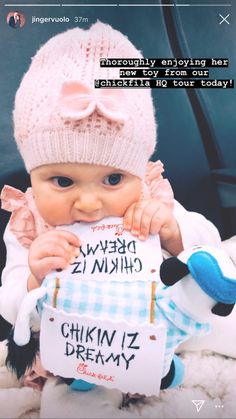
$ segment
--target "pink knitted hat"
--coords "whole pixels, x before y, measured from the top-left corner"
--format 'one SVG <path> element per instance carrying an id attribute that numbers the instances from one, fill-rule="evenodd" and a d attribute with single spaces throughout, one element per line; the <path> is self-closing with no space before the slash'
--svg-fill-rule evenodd
<path id="1" fill-rule="evenodd" d="M 147 162 L 154 150 L 156 141 L 156 125 L 153 104 L 150 89 L 94 89 L 94 79 L 119 79 L 119 68 L 100 67 L 100 58 L 142 58 L 141 54 L 125 36 L 108 25 L 97 22 L 88 30 L 77 28 L 64 32 L 52 38 L 39 49 L 21 83 L 16 95 L 15 108 L 13 113 L 15 134 L 17 144 L 28 171 L 43 165 L 55 163 L 88 163 L 108 166 L 127 171 L 143 179 Z"/>

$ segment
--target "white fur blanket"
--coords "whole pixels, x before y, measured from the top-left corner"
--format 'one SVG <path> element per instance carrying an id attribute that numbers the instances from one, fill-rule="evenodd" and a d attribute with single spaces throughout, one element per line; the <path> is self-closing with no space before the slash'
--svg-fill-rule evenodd
<path id="1" fill-rule="evenodd" d="M 207 352 L 185 352 L 182 356 L 186 369 L 184 385 L 177 389 L 172 389 L 161 391 L 159 397 L 151 397 L 132 405 L 125 409 L 120 410 L 115 405 L 114 399 L 116 395 L 109 396 L 109 392 L 103 389 L 104 393 L 96 395 L 91 392 L 83 392 L 81 398 L 79 392 L 70 391 L 68 386 L 64 384 L 57 384 L 57 379 L 50 379 L 46 385 L 42 394 L 30 388 L 22 387 L 13 375 L 6 370 L 5 366 L 1 366 L 0 371 L 0 418 L 56 418 L 175 418 L 236 418 L 236 388 L 235 384 L 236 374 L 236 360 Z M 205 400 L 199 413 L 191 400 Z M 50 403 L 54 405 L 53 412 L 50 408 Z M 40 407 L 42 397 L 42 409 L 40 417 Z M 4 352 L 3 343 L 0 349 Z M 3 362 L 3 355 L 1 361 Z"/>
<path id="2" fill-rule="evenodd" d="M 236 310 L 233 310 L 234 316 L 226 323 L 226 327 L 221 336 L 220 352 L 231 356 L 220 355 L 212 351 L 219 351 L 219 344 L 211 343 L 210 347 L 203 342 L 202 348 L 212 349 L 192 352 L 188 351 L 182 352 L 181 356 L 186 367 L 184 384 L 178 388 L 161 391 L 159 397 L 150 397 L 122 409 L 117 409 L 120 402 L 120 392 L 110 391 L 102 387 L 98 387 L 88 392 L 81 392 L 71 391 L 67 384 L 59 383 L 56 378 L 49 379 L 44 388 L 42 394 L 30 388 L 22 387 L 20 382 L 5 368 L 6 347 L 4 342 L 0 343 L 0 418 L 115 418 L 236 418 L 236 358 Z M 225 243 L 227 249 L 236 264 L 236 236 Z M 199 413 L 191 400 L 201 400 L 205 401 Z M 195 350 L 194 345 L 188 347 Z M 224 341 L 225 345 L 221 346 Z"/>

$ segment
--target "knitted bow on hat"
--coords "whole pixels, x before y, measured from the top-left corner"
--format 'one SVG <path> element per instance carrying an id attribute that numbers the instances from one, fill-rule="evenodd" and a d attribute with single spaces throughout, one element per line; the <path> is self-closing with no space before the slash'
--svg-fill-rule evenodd
<path id="1" fill-rule="evenodd" d="M 94 113 L 95 110 L 101 115 L 110 120 L 123 123 L 127 118 L 127 112 L 124 108 L 124 104 L 125 100 L 123 91 L 119 89 L 98 89 L 92 88 L 82 82 L 74 81 L 70 81 L 63 84 L 60 94 L 59 101 L 60 113 L 63 118 L 75 121 L 83 119 Z"/>

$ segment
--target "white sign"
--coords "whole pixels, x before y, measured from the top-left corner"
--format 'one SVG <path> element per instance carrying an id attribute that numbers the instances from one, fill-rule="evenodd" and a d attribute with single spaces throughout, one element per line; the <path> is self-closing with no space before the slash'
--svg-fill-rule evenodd
<path id="1" fill-rule="evenodd" d="M 107 319 L 97 319 L 82 315 L 80 316 L 65 313 L 50 307 L 44 304 L 41 326 L 40 339 L 40 355 L 44 368 L 56 375 L 69 378 L 82 379 L 89 382 L 113 388 L 117 388 L 124 392 L 139 393 L 149 396 L 158 395 L 161 382 L 166 339 L 166 329 L 163 325 L 155 326 L 150 324 L 140 325 L 131 325 L 124 322 L 113 322 Z"/>
<path id="2" fill-rule="evenodd" d="M 69 226 L 60 226 L 61 229 L 70 231 L 79 237 L 82 243 L 80 256 L 65 270 L 60 275 L 60 277 L 71 275 L 75 278 L 82 280 L 93 280 L 132 281 L 159 281 L 159 268 L 162 261 L 162 256 L 159 235 L 151 236 L 147 240 L 141 241 L 130 233 L 123 229 L 123 222 L 122 218 L 107 218 L 95 223 L 75 223 Z"/>

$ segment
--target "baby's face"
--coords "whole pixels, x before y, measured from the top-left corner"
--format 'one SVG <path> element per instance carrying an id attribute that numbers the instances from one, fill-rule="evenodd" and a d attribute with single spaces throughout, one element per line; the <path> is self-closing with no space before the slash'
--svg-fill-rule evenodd
<path id="1" fill-rule="evenodd" d="M 47 165 L 34 169 L 31 173 L 31 179 L 34 196 L 37 208 L 40 214 L 47 223 L 54 226 L 73 223 L 77 221 L 92 222 L 101 220 L 105 217 L 112 216 L 123 217 L 129 206 L 140 199 L 141 193 L 141 179 L 124 171 L 106 166 L 72 163 Z"/>

